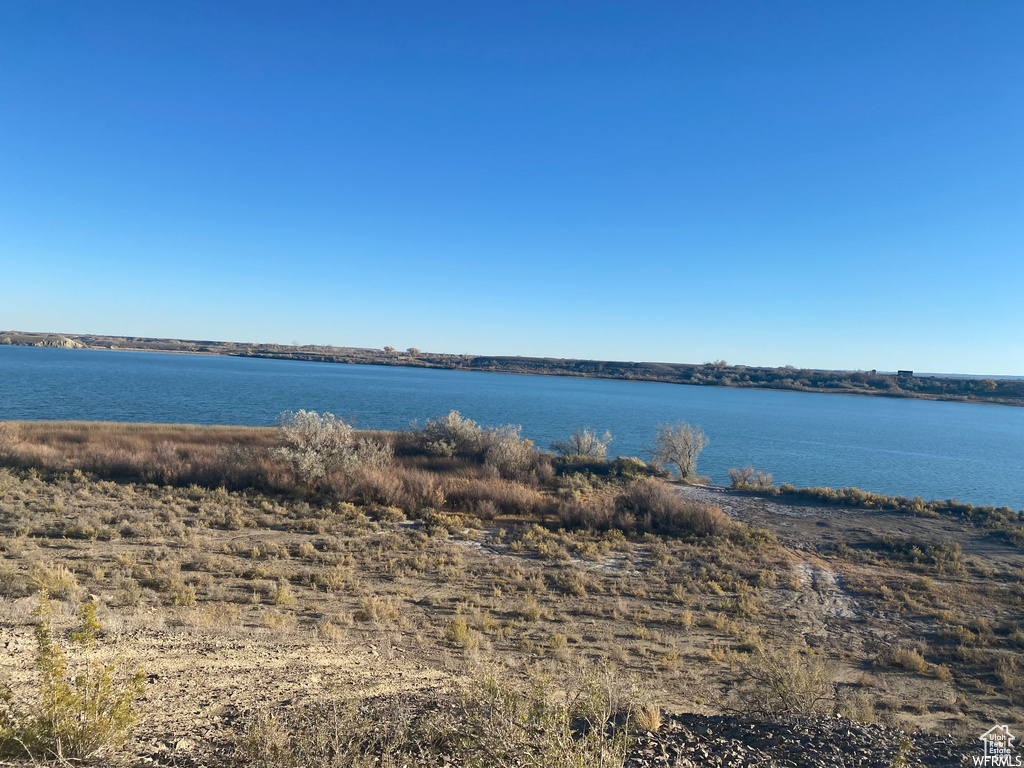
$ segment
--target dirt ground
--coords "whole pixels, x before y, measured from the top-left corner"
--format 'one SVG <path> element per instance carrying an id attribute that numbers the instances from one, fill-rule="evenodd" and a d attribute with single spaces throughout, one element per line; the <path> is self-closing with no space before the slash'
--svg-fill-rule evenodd
<path id="1" fill-rule="evenodd" d="M 928 542 L 957 541 L 966 559 L 986 568 L 1024 568 L 1024 550 L 1009 543 L 994 530 L 973 527 L 951 517 L 919 517 L 897 512 L 867 510 L 788 499 L 784 500 L 731 491 L 724 488 L 696 486 L 681 486 L 680 491 L 685 497 L 718 505 L 734 519 L 773 531 L 787 546 L 796 550 L 829 551 L 842 542 L 854 547 L 876 539 L 881 533 Z"/>

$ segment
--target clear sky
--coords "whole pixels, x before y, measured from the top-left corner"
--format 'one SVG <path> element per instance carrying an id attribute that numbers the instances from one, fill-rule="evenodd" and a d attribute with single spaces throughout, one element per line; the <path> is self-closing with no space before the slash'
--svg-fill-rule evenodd
<path id="1" fill-rule="evenodd" d="M 433 351 L 696 362 L 723 358 L 733 363 L 1024 375 L 1024 2 L 512 2 L 60 2 L 13 0 L 0 5 L 0 328 L 421 349 Z"/>

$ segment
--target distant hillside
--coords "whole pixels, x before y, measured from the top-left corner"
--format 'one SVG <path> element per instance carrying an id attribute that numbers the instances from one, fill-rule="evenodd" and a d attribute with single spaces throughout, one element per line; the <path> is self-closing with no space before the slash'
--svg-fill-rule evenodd
<path id="1" fill-rule="evenodd" d="M 550 358 L 429 353 L 414 349 L 400 351 L 389 347 L 382 349 L 305 345 L 255 344 L 217 341 L 0 331 L 0 344 L 30 346 L 171 352 L 285 359 L 338 363 L 403 366 L 510 373 L 644 381 L 694 385 L 768 389 L 989 403 L 1024 406 L 1024 378 L 957 376 L 926 374 L 836 371 L 784 367 L 778 368 L 729 365 L 723 361 L 699 364 L 603 361 Z"/>
<path id="2" fill-rule="evenodd" d="M 84 348 L 87 346 L 64 335 L 54 334 L 42 334 L 11 332 L 0 332 L 0 344 L 9 345 L 63 348 Z"/>

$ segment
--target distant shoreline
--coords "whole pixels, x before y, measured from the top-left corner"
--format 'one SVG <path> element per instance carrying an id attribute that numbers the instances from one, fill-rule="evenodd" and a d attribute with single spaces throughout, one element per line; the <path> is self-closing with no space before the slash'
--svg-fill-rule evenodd
<path id="1" fill-rule="evenodd" d="M 310 345 L 285 345 L 74 334 L 0 331 L 0 345 L 205 355 L 388 366 L 663 383 L 734 388 L 849 395 L 1018 406 L 1024 406 L 1024 379 L 938 376 L 900 373 L 859 372 L 729 365 L 723 361 L 699 364 L 607 361 L 551 358 L 427 353 L 413 348 L 402 352 L 391 348 L 375 349 Z"/>

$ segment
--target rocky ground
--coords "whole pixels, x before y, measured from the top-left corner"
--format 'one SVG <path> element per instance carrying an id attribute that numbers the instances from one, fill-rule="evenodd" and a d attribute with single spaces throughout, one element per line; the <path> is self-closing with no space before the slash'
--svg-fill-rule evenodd
<path id="1" fill-rule="evenodd" d="M 944 767 L 967 765 L 972 750 L 980 755 L 980 746 L 949 738 L 924 734 L 909 736 L 903 731 L 874 724 L 868 725 L 837 717 L 827 717 L 766 721 L 737 716 L 706 716 L 687 714 L 668 717 L 658 732 L 640 735 L 627 763 L 628 768 L 752 767 L 793 768 L 812 766 L 883 768 L 899 765 Z"/>
<path id="2" fill-rule="evenodd" d="M 938 768 L 957 768 L 971 763 L 971 755 L 981 755 L 981 744 L 932 734 L 908 734 L 901 730 L 874 724 L 857 723 L 841 717 L 828 717 L 760 720 L 742 716 L 712 716 L 682 714 L 667 716 L 657 731 L 636 734 L 630 748 L 625 768 L 799 768 L 825 766 L 832 768 L 888 768 L 895 766 Z M 174 766 L 178 768 L 213 768 L 231 763 L 233 748 L 227 743 L 207 742 L 207 749 L 201 753 L 156 745 L 149 753 L 138 758 L 137 766 Z M 237 712 L 225 712 L 226 719 L 231 721 Z"/>

